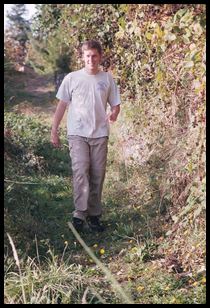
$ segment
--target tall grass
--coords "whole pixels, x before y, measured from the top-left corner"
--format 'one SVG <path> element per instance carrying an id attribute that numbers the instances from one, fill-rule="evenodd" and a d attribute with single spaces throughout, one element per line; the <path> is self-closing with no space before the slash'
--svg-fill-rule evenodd
<path id="1" fill-rule="evenodd" d="M 48 251 L 50 258 L 46 258 L 46 262 L 45 265 L 41 265 L 37 246 L 37 258 L 31 259 L 30 257 L 24 262 L 19 260 L 18 254 L 11 236 L 7 233 L 12 250 L 14 258 L 18 271 L 9 271 L 5 273 L 5 304 L 48 304 L 71 303 L 88 303 L 87 294 L 91 293 L 93 298 L 97 298 L 100 303 L 107 303 L 94 288 L 93 281 L 88 280 L 84 275 L 81 265 L 72 264 L 68 265 L 68 261 L 64 261 L 64 257 L 67 246 L 66 244 L 61 258 L 57 258 L 50 247 Z M 78 241 L 82 246 L 98 267 L 104 273 L 106 278 L 111 284 L 111 288 L 115 291 L 117 298 L 121 298 L 121 303 L 134 304 L 134 303 L 130 295 L 121 286 L 109 270 L 94 254 L 90 248 L 86 245 L 84 241 L 75 229 L 71 223 L 68 223 L 69 227 L 72 231 Z M 24 274 L 21 270 L 21 265 L 24 269 Z"/>
<path id="2" fill-rule="evenodd" d="M 19 260 L 16 248 L 10 235 L 8 233 L 9 240 L 12 247 L 14 259 L 18 269 L 18 273 L 15 269 L 6 271 L 5 276 L 5 283 L 4 288 L 5 292 L 4 296 L 5 304 L 43 304 L 76 303 L 80 303 L 83 290 L 87 288 L 87 280 L 84 279 L 81 266 L 74 264 L 69 264 L 56 256 L 49 247 L 48 253 L 51 257 L 46 258 L 42 264 L 38 263 L 36 258 L 32 259 L 30 257 L 25 261 Z M 25 270 L 21 271 L 21 266 Z"/>

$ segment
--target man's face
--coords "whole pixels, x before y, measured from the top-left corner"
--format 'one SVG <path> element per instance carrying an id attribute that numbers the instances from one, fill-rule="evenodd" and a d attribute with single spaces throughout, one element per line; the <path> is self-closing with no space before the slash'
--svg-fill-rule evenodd
<path id="1" fill-rule="evenodd" d="M 83 51 L 83 59 L 85 63 L 85 67 L 88 71 L 93 72 L 97 71 L 101 60 L 101 56 L 97 50 L 98 49 L 88 49 Z"/>

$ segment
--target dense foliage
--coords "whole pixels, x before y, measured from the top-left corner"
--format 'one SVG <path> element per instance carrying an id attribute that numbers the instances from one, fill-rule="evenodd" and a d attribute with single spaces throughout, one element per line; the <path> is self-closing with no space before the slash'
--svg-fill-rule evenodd
<path id="1" fill-rule="evenodd" d="M 121 145 L 119 156 L 126 165 L 138 168 L 147 164 L 153 169 L 151 182 L 161 201 L 168 200 L 171 205 L 169 209 L 170 215 L 174 223 L 171 233 L 173 241 L 177 236 L 177 251 L 182 254 L 183 243 L 180 239 L 180 235 L 184 232 L 189 220 L 198 227 L 204 228 L 205 194 L 205 77 L 205 59 L 206 55 L 205 46 L 205 25 L 206 17 L 204 4 L 113 4 L 95 4 L 87 5 L 76 4 L 58 5 L 45 5 L 40 8 L 36 30 L 39 34 L 44 29 L 49 29 L 49 23 L 51 31 L 45 30 L 44 35 L 49 47 L 58 35 L 76 57 L 72 59 L 72 69 L 78 69 L 82 64 L 80 58 L 78 59 L 80 43 L 89 38 L 99 39 L 104 47 L 104 59 L 101 65 L 106 69 L 111 70 L 121 89 L 123 108 L 119 140 Z"/>

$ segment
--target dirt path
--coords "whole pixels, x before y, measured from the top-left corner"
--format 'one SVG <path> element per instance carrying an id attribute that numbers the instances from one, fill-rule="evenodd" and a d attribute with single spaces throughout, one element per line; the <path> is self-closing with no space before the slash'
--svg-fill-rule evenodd
<path id="1" fill-rule="evenodd" d="M 19 112 L 27 114 L 47 113 L 48 115 L 53 113 L 56 107 L 55 90 L 52 76 L 47 76 L 39 75 L 30 68 L 26 68 L 24 72 L 16 72 L 10 76 L 8 76 L 7 88 L 8 100 L 12 108 L 14 108 L 16 112 Z"/>

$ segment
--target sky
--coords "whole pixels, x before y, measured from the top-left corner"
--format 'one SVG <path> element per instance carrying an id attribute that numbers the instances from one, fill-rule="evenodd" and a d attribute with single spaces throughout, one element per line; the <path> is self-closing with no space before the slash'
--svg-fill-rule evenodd
<path id="1" fill-rule="evenodd" d="M 35 12 L 35 4 L 25 4 L 26 6 L 26 10 L 27 8 L 28 13 L 25 17 L 25 19 L 30 19 L 33 15 Z M 10 8 L 15 4 L 4 4 L 4 29 L 7 21 L 7 16 L 6 18 L 7 12 L 8 12 L 12 9 Z"/>

